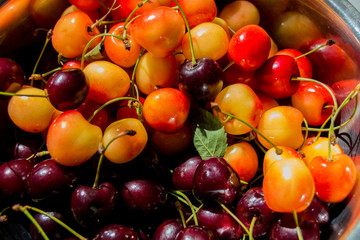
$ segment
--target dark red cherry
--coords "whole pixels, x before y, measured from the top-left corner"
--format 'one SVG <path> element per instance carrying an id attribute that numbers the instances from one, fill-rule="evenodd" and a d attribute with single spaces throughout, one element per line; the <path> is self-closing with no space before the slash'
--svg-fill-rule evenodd
<path id="1" fill-rule="evenodd" d="M 256 70 L 255 75 L 256 82 L 259 87 L 261 91 L 270 96 L 277 99 L 281 99 L 289 97 L 297 91 L 299 85 L 299 81 L 294 81 L 290 79 L 293 77 L 299 77 L 300 73 L 296 62 L 294 58 L 290 56 L 286 55 L 275 55 L 267 60 L 260 68 Z"/>
<path id="2" fill-rule="evenodd" d="M 37 199 L 41 199 L 51 195 L 60 193 L 70 188 L 75 179 L 74 171 L 70 168 L 68 168 L 58 164 L 54 159 L 48 159 L 36 164 L 29 174 L 26 180 L 27 192 L 31 197 Z"/>
<path id="3" fill-rule="evenodd" d="M 47 92 L 50 101 L 53 106 L 58 110 L 63 111 L 75 109 L 81 105 L 85 100 L 87 96 L 89 89 L 89 83 L 84 73 L 81 69 L 75 68 L 69 68 L 60 70 L 52 74 L 48 80 L 45 88 Z"/>
<path id="4" fill-rule="evenodd" d="M 117 224 L 110 224 L 100 229 L 95 235 L 92 239 L 93 240 L 139 240 L 140 238 L 138 233 L 135 229 L 125 226 Z"/>
<path id="5" fill-rule="evenodd" d="M 13 93 L 19 90 L 24 83 L 25 81 L 25 75 L 23 70 L 19 64 L 18 64 L 14 61 L 8 58 L 0 58 L 0 91 L 5 92 L 9 92 Z"/>
<path id="6" fill-rule="evenodd" d="M 26 159 L 33 155 L 37 153 L 41 147 L 43 143 L 43 138 L 39 135 L 31 135 L 32 137 L 25 138 L 18 141 L 12 146 L 10 147 L 9 151 L 9 155 L 11 159 Z"/>
<path id="7" fill-rule="evenodd" d="M 223 86 L 224 76 L 222 69 L 218 63 L 214 60 L 209 58 L 201 58 L 196 60 L 195 66 L 191 61 L 183 63 L 180 68 L 179 73 L 179 88 L 186 93 L 191 96 L 191 98 L 197 101 L 206 101 L 213 100 L 221 90 Z"/>
<path id="8" fill-rule="evenodd" d="M 173 172 L 172 177 L 172 181 L 175 188 L 179 190 L 186 190 L 190 191 L 192 189 L 193 181 L 194 176 L 196 169 L 201 161 L 202 161 L 200 156 L 196 156 L 188 159 L 176 167 Z"/>
<path id="9" fill-rule="evenodd" d="M 167 220 L 166 220 L 157 227 L 154 234 L 153 239 L 154 240 L 174 240 L 179 232 L 183 229 L 183 225 L 180 219 L 169 219 Z"/>
<path id="10" fill-rule="evenodd" d="M 121 190 L 121 194 L 124 202 L 130 209 L 140 211 L 154 211 L 160 209 L 165 206 L 167 195 L 165 189 L 161 184 L 154 180 L 146 179 L 135 179 L 124 183 Z"/>
<path id="11" fill-rule="evenodd" d="M 60 240 L 64 239 L 65 238 L 66 230 L 48 216 L 44 214 L 40 213 L 38 213 L 33 216 L 36 221 L 41 227 L 49 238 L 49 239 Z M 43 240 L 43 237 L 40 233 L 36 226 L 32 223 L 31 223 L 29 228 L 29 232 L 32 238 L 32 240 Z M 61 221 L 65 222 L 65 218 L 64 217 L 61 213 L 55 212 L 48 212 L 46 213 L 60 220 Z"/>
<path id="12" fill-rule="evenodd" d="M 287 240 L 298 239 L 298 236 L 295 221 L 292 213 L 286 213 L 280 218 L 275 223 L 270 230 L 270 234 L 269 239 L 272 240 Z M 303 239 L 310 240 L 320 240 L 320 229 L 318 224 L 315 220 L 312 215 L 306 212 L 297 213 L 300 227 Z"/>
<path id="13" fill-rule="evenodd" d="M 116 209 L 116 205 L 119 198 L 119 194 L 118 190 L 114 186 L 114 185 L 108 182 L 100 184 L 97 188 L 93 188 L 89 186 L 80 186 L 76 188 L 71 197 L 71 210 L 74 216 L 79 223 L 84 226 L 93 226 L 106 220 L 110 220 L 114 215 Z"/>
<path id="14" fill-rule="evenodd" d="M 248 190 L 241 198 L 237 205 L 236 210 L 236 215 L 243 224 L 249 229 L 252 221 L 255 216 L 256 220 L 253 229 L 253 237 L 257 238 L 264 236 L 268 233 L 278 214 L 270 209 L 265 202 L 264 195 L 261 187 L 256 187 Z"/>
<path id="15" fill-rule="evenodd" d="M 222 207 L 218 206 L 207 206 L 200 209 L 197 214 L 198 221 L 200 226 L 204 226 L 210 229 L 214 233 L 221 239 L 226 240 L 236 240 L 241 239 L 244 232 L 239 224 L 235 221 L 233 217 L 228 214 Z"/>
<path id="16" fill-rule="evenodd" d="M 238 195 L 240 190 L 240 182 L 238 177 L 234 171 L 230 166 L 223 158 L 217 157 L 213 157 L 206 160 L 202 160 L 199 164 L 195 172 L 193 182 L 193 192 L 196 197 L 201 200 L 214 200 L 226 204 L 230 203 L 234 201 Z"/>
<path id="17" fill-rule="evenodd" d="M 192 225 L 185 228 L 179 232 L 176 238 L 176 240 L 200 240 L 213 240 L 217 239 L 213 232 L 209 229 L 205 227 L 197 226 Z"/>
<path id="18" fill-rule="evenodd" d="M 33 168 L 34 164 L 30 161 L 23 159 L 18 160 L 11 160 L 2 164 L 0 167 L 0 192 L 2 196 L 8 197 L 14 199 L 23 197 L 23 195 L 26 191 L 26 178 L 29 173 Z"/>
<path id="19" fill-rule="evenodd" d="M 306 209 L 305 212 L 311 213 L 316 221 L 320 226 L 323 226 L 327 224 L 330 220 L 330 210 L 328 205 L 320 200 L 315 196 L 310 204 Z"/>

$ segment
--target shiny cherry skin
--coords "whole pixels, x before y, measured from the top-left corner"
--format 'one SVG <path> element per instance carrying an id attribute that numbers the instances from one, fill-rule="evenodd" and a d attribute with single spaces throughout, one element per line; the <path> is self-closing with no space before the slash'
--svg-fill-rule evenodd
<path id="1" fill-rule="evenodd" d="M 284 146 L 289 147 L 294 149 L 298 149 L 302 145 L 304 138 L 302 133 L 302 129 L 303 115 L 299 110 L 293 107 L 289 106 L 278 106 L 268 110 L 262 114 L 257 127 L 257 130 L 261 133 L 274 144 L 277 146 Z M 264 147 L 268 149 L 272 147 L 263 137 L 258 134 L 257 137 L 260 142 Z"/>
<path id="2" fill-rule="evenodd" d="M 53 121 L 48 129 L 46 143 L 49 152 L 53 159 L 64 166 L 77 166 L 87 161 L 97 152 L 102 136 L 102 132 L 99 127 L 91 124 L 85 120 L 81 113 L 75 110 L 69 110 L 64 112 Z"/>
<path id="3" fill-rule="evenodd" d="M 65 229 L 64 229 L 57 223 L 48 216 L 44 214 L 40 213 L 38 213 L 33 216 L 36 221 L 41 227 L 49 238 L 56 240 L 61 240 L 65 238 L 66 234 Z M 43 237 L 33 223 L 31 223 L 29 228 L 29 232 L 33 240 L 41 240 L 44 238 Z M 48 214 L 64 222 L 66 220 L 65 219 L 64 215 L 58 212 L 45 212 Z"/>
<path id="4" fill-rule="evenodd" d="M 271 210 L 267 205 L 265 201 L 263 191 L 261 187 L 253 187 L 247 191 L 240 199 L 236 206 L 236 211 L 235 213 L 239 220 L 249 229 L 252 221 L 255 216 L 256 219 L 253 230 L 253 237 L 257 238 L 264 236 L 269 232 L 271 227 L 278 215 L 275 211 Z"/>
<path id="5" fill-rule="evenodd" d="M 213 240 L 217 239 L 215 234 L 212 231 L 205 227 L 203 227 L 191 225 L 185 228 L 179 232 L 175 239 L 176 240 L 196 239 L 201 240 Z"/>
<path id="6" fill-rule="evenodd" d="M 320 156 L 316 157 L 310 162 L 308 166 L 311 173 L 314 179 L 316 191 L 316 196 L 321 200 L 328 203 L 337 203 L 343 201 L 350 193 L 354 187 L 357 176 L 356 171 L 356 167 L 352 159 L 348 155 L 344 154 L 336 154 L 332 156 L 332 161 L 328 161 L 328 157 L 324 157 Z"/>
<path id="7" fill-rule="evenodd" d="M 91 11 L 96 10 L 100 8 L 101 4 L 99 1 L 95 0 L 69 0 L 70 3 L 74 5 L 81 10 L 86 11 Z"/>
<path id="8" fill-rule="evenodd" d="M 103 227 L 99 230 L 97 232 L 93 237 L 92 240 L 127 240 L 125 239 L 132 240 L 139 240 L 141 239 L 138 232 L 134 229 L 123 225 L 117 224 L 110 224 Z"/>
<path id="9" fill-rule="evenodd" d="M 176 167 L 174 170 L 172 174 L 172 182 L 175 188 L 179 190 L 190 191 L 192 190 L 193 180 L 196 169 L 201 161 L 202 161 L 200 156 L 195 156 L 187 159 Z"/>
<path id="10" fill-rule="evenodd" d="M 121 194 L 122 198 L 125 203 L 131 210 L 148 212 L 149 211 L 155 211 L 160 209 L 164 207 L 166 203 L 167 195 L 165 189 L 161 184 L 156 181 L 148 179 L 134 179 L 124 183 L 121 189 Z"/>
<path id="11" fill-rule="evenodd" d="M 277 146 L 277 149 L 279 149 L 282 151 L 281 154 L 278 154 L 275 147 L 273 147 L 267 150 L 265 153 L 263 160 L 263 174 L 265 175 L 268 169 L 274 162 L 279 161 L 283 159 L 289 158 L 301 158 L 301 155 L 294 149 L 290 147 L 282 146 Z"/>
<path id="12" fill-rule="evenodd" d="M 221 66 L 215 61 L 209 58 L 200 58 L 202 59 L 197 59 L 195 65 L 190 61 L 185 63 L 181 65 L 179 72 L 179 88 L 187 94 L 191 96 L 195 101 L 202 101 L 204 102 L 212 100 L 218 95 L 221 90 L 223 86 L 224 77 Z"/>
<path id="13" fill-rule="evenodd" d="M 307 56 L 312 64 L 313 66 L 313 78 L 318 80 L 331 86 L 333 84 L 338 81 L 346 79 L 357 78 L 359 75 L 359 69 L 356 63 L 341 46 L 340 43 L 336 43 L 331 46 L 327 45 Z M 316 48 L 321 45 L 327 42 L 329 39 L 322 38 L 318 38 L 311 41 L 306 42 L 301 46 L 299 50 L 304 53 Z M 326 65 L 326 68 L 322 67 Z"/>
<path id="14" fill-rule="evenodd" d="M 315 196 L 312 201 L 311 203 L 305 211 L 313 215 L 313 216 L 315 220 L 319 225 L 320 227 L 323 226 L 324 226 L 329 223 L 330 219 L 330 207 L 324 202 L 320 200 L 319 199 L 319 198 Z"/>
<path id="15" fill-rule="evenodd" d="M 187 118 L 189 114 L 190 108 L 190 100 L 180 91 L 174 88 L 161 88 L 149 94 L 145 99 L 143 106 L 143 114 L 146 121 L 153 129 L 163 132 L 168 133 L 172 133 L 177 131 L 183 127 Z"/>
<path id="16" fill-rule="evenodd" d="M 169 55 L 173 53 L 179 46 L 185 33 L 185 25 L 183 20 L 179 13 L 175 10 L 169 7 L 165 7 L 161 6 L 150 10 L 140 15 L 132 24 L 132 37 L 138 44 L 157 57 L 164 57 Z"/>
<path id="17" fill-rule="evenodd" d="M 61 16 L 63 12 L 70 4 L 68 1 L 56 0 L 45 1 L 39 0 L 35 0 L 30 2 L 29 10 L 30 12 L 31 19 L 35 21 L 38 27 L 43 27 L 41 28 L 49 29 L 53 28 L 57 21 Z"/>
<path id="18" fill-rule="evenodd" d="M 260 26 L 251 24 L 243 27 L 236 32 L 232 37 L 229 44 L 229 48 L 228 52 L 229 56 L 236 64 L 240 66 L 241 70 L 246 71 L 253 71 L 260 67 L 264 63 L 268 57 L 271 46 L 271 41 L 269 36 L 267 32 Z"/>
<path id="19" fill-rule="evenodd" d="M 179 231 L 183 229 L 183 225 L 180 219 L 168 219 L 161 223 L 156 229 L 153 236 L 153 240 L 175 240 L 176 237 L 179 232 Z"/>
<path id="20" fill-rule="evenodd" d="M 21 66 L 10 58 L 0 58 L 0 91 L 5 92 L 16 92 L 24 85 L 25 81 L 25 75 L 23 70 Z"/>
<path id="21" fill-rule="evenodd" d="M 66 190 L 70 189 L 71 186 L 75 180 L 75 175 L 73 169 L 68 168 L 63 166 L 59 164 L 53 159 L 48 159 L 38 163 L 37 163 L 31 171 L 26 179 L 27 194 L 34 199 L 41 199 L 52 195 L 59 194 Z"/>
<path id="22" fill-rule="evenodd" d="M 183 11 L 188 22 L 190 28 L 192 28 L 202 23 L 206 22 L 210 22 L 216 17 L 217 13 L 217 8 L 214 0 L 179 0 L 178 2 Z M 171 7 L 175 7 L 178 5 L 173 1 L 172 0 Z"/>
<path id="23" fill-rule="evenodd" d="M 80 11 L 76 11 L 65 15 L 60 18 L 57 22 L 53 30 L 53 34 L 51 39 L 53 46 L 57 52 L 66 58 L 75 58 L 81 56 L 85 48 L 85 47 L 92 38 L 101 33 L 96 27 L 89 31 L 89 28 L 93 23 L 89 16 L 85 13 Z M 100 38 L 96 38 L 89 46 L 88 50 L 90 50 L 96 46 L 101 40 Z M 74 39 L 80 39 L 80 41 L 74 41 Z"/>
<path id="24" fill-rule="evenodd" d="M 243 83 L 236 83 L 228 86 L 221 90 L 221 91 L 216 97 L 214 101 L 218 106 L 221 110 L 232 114 L 254 127 L 258 125 L 263 109 L 262 104 L 260 100 L 254 91 L 247 85 Z M 220 121 L 225 121 L 222 123 L 226 132 L 233 135 L 239 135 L 247 133 L 252 130 L 249 126 L 236 119 L 227 119 L 227 115 L 221 113 L 217 113 L 214 109 L 214 114 L 218 117 Z M 243 103 L 240 106 L 239 102 Z"/>
<path id="25" fill-rule="evenodd" d="M 296 225 L 294 219 L 293 214 L 289 213 L 285 214 L 275 222 L 271 229 L 269 239 L 273 240 L 278 239 L 284 240 L 297 239 L 298 237 Z M 320 229 L 318 224 L 310 213 L 302 212 L 297 214 L 301 232 L 304 239 L 315 240 L 320 240 Z"/>
<path id="26" fill-rule="evenodd" d="M 71 210 L 73 214 L 76 219 L 81 225 L 89 227 L 94 226 L 99 223 L 109 221 L 110 218 L 113 217 L 116 209 L 116 205 L 119 199 L 119 193 L 115 186 L 109 182 L 105 182 L 94 188 L 87 186 L 80 186 L 76 188 L 71 197 Z"/>
<path id="27" fill-rule="evenodd" d="M 210 201 L 218 201 L 224 204 L 232 203 L 236 198 L 240 190 L 240 183 L 239 179 L 234 171 L 224 159 L 219 157 L 211 157 L 211 158 L 201 161 L 198 166 L 195 172 L 193 182 L 193 193 L 198 199 Z"/>
<path id="28" fill-rule="evenodd" d="M 293 211 L 300 212 L 306 209 L 310 204 L 315 194 L 315 186 L 313 178 L 309 170 L 303 161 L 298 158 L 287 158 L 280 161 L 274 162 L 268 169 L 263 180 L 263 189 L 265 201 L 269 208 L 277 212 L 292 213 Z"/>
<path id="29" fill-rule="evenodd" d="M 26 179 L 31 170 L 33 169 L 34 165 L 32 162 L 24 159 L 19 160 L 11 160 L 2 164 L 0 167 L 0 194 L 6 198 L 15 199 L 19 198 L 19 199 L 23 197 L 26 190 Z"/>
<path id="30" fill-rule="evenodd" d="M 334 102 L 331 94 L 326 88 L 319 84 L 312 82 L 305 81 L 300 83 L 299 87 L 295 93 L 291 96 L 291 100 L 292 106 L 300 110 L 303 114 L 305 118 L 309 125 L 318 126 L 323 124 L 326 120 L 332 114 L 333 108 L 328 106 L 333 106 Z M 335 94 L 329 86 L 330 91 L 335 95 Z"/>
<path id="31" fill-rule="evenodd" d="M 143 1 L 137 0 L 119 0 L 119 2 L 121 6 L 120 11 L 121 9 L 121 13 L 124 19 L 127 18 L 138 5 L 138 4 L 142 2 Z M 160 6 L 160 1 L 158 0 L 151 0 L 149 1 L 148 1 L 135 11 L 135 12 L 132 16 L 132 18 L 142 14 L 143 13 Z"/>
<path id="32" fill-rule="evenodd" d="M 213 206 L 203 206 L 197 213 L 198 222 L 200 226 L 203 226 L 209 229 L 214 233 L 215 233 L 218 238 L 223 239 L 231 240 L 240 239 L 244 233 L 241 226 L 220 206 L 215 207 Z"/>
<path id="33" fill-rule="evenodd" d="M 275 55 L 287 55 L 296 58 L 295 60 L 297 64 L 299 71 L 300 77 L 308 78 L 312 78 L 313 72 L 312 65 L 309 59 L 305 56 L 300 57 L 303 53 L 296 49 L 293 49 L 289 48 L 287 49 L 283 49 L 279 51 L 276 52 Z"/>
<path id="34" fill-rule="evenodd" d="M 224 72 L 224 85 L 226 86 L 237 83 L 243 83 L 249 85 L 254 92 L 259 92 L 255 79 L 255 71 L 247 72 L 242 71 L 240 67 L 238 65 L 234 64 Z"/>
<path id="35" fill-rule="evenodd" d="M 267 60 L 256 72 L 255 75 L 257 85 L 261 91 L 268 95 L 277 99 L 281 99 L 289 97 L 295 93 L 299 86 L 299 81 L 292 81 L 291 78 L 300 76 L 299 70 L 296 62 L 294 58 L 286 55 L 275 55 Z"/>
<path id="36" fill-rule="evenodd" d="M 48 95 L 48 99 L 55 108 L 61 111 L 75 109 L 81 105 L 85 100 L 89 91 L 89 83 L 83 71 L 79 69 L 76 68 L 72 69 L 67 69 L 58 71 L 51 75 L 48 80 L 45 87 L 46 91 Z"/>

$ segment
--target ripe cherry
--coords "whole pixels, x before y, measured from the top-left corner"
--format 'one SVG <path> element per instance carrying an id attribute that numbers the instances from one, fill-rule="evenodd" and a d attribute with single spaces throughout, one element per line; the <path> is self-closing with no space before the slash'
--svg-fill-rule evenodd
<path id="1" fill-rule="evenodd" d="M 194 156 L 196 157 L 191 157 L 186 160 L 175 168 L 172 175 L 172 182 L 174 186 L 177 190 L 191 191 L 193 184 L 193 180 L 196 169 L 201 161 L 202 161 L 200 156 Z"/>
<path id="2" fill-rule="evenodd" d="M 289 48 L 287 49 L 283 49 L 279 51 L 276 52 L 275 55 L 287 55 L 295 58 L 299 71 L 300 77 L 307 78 L 312 78 L 313 72 L 312 65 L 309 59 L 305 56 L 300 57 L 303 53 L 298 50 Z"/>
<path id="3" fill-rule="evenodd" d="M 25 81 L 25 77 L 24 72 L 22 68 L 19 64 L 12 60 L 8 58 L 0 58 L 0 91 L 5 92 L 13 92 L 13 93 L 17 91 L 21 88 Z"/>
<path id="4" fill-rule="evenodd" d="M 141 239 L 138 232 L 134 229 L 123 225 L 117 224 L 110 224 L 103 227 L 99 230 L 96 233 L 92 239 L 95 240 L 115 240 L 124 239 L 137 240 Z"/>
<path id="5" fill-rule="evenodd" d="M 153 236 L 153 240 L 174 240 L 179 231 L 183 229 L 183 227 L 182 223 L 180 219 L 169 219 L 167 220 L 166 220 L 157 227 Z"/>

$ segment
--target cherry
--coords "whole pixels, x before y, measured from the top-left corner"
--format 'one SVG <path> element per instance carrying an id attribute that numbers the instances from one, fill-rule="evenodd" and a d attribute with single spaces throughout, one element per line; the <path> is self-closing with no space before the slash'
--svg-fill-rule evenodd
<path id="1" fill-rule="evenodd" d="M 114 185 L 108 182 L 105 182 L 94 188 L 87 186 L 80 186 L 76 188 L 71 197 L 71 210 L 74 216 L 79 223 L 84 226 L 95 226 L 100 223 L 105 222 L 115 215 L 116 206 L 118 202 L 119 198 L 119 194 L 118 190 L 114 186 Z"/>
<path id="2" fill-rule="evenodd" d="M 184 126 L 190 110 L 190 102 L 188 98 L 180 91 L 176 89 L 172 88 L 161 88 L 149 94 L 146 98 L 143 107 L 143 111 L 144 117 L 146 121 L 150 126 L 156 130 L 163 132 L 168 133 L 176 132 Z"/>
<path id="3" fill-rule="evenodd" d="M 315 220 L 319 225 L 320 227 L 325 225 L 329 223 L 330 219 L 330 209 L 328 205 L 324 202 L 320 200 L 315 196 L 312 201 L 308 207 L 308 208 L 304 211 L 312 214 Z"/>
<path id="4" fill-rule="evenodd" d="M 235 221 L 233 217 L 228 214 L 222 207 L 218 206 L 217 207 L 211 206 L 207 206 L 209 207 L 204 206 L 197 212 L 197 216 L 198 220 L 200 226 L 203 226 L 209 229 L 220 239 L 224 239 L 231 240 L 240 239 L 243 234 L 243 231 L 240 225 Z"/>
<path id="5" fill-rule="evenodd" d="M 41 148 L 43 141 L 42 136 L 41 138 L 40 133 L 38 136 L 34 135 L 32 135 L 23 139 L 19 139 L 14 145 L 9 148 L 9 155 L 10 159 L 26 159 L 32 156 L 37 153 L 40 148 Z"/>
<path id="6" fill-rule="evenodd" d="M 139 240 L 140 238 L 139 234 L 138 233 L 135 229 L 122 225 L 116 224 L 110 224 L 108 225 L 103 227 L 98 231 L 97 232 L 92 239 L 95 240 L 128 240 L 126 239 L 133 240 Z"/>
<path id="7" fill-rule="evenodd" d="M 259 92 L 255 79 L 255 71 L 247 72 L 242 71 L 240 67 L 238 65 L 234 64 L 233 63 L 224 73 L 224 77 L 225 77 L 224 81 L 224 85 L 228 86 L 229 85 L 237 83 L 243 83 L 249 85 L 253 91 L 258 92 Z"/>
<path id="8" fill-rule="evenodd" d="M 100 8 L 101 4 L 98 0 L 69 0 L 70 3 L 74 5 L 81 10 L 86 11 L 90 11 L 95 10 Z"/>
<path id="9" fill-rule="evenodd" d="M 294 218 L 292 214 L 288 213 L 283 215 L 282 217 L 278 219 L 271 229 L 269 239 L 275 240 L 276 239 L 290 240 L 291 239 L 298 239 L 298 234 Z M 302 212 L 297 214 L 300 228 L 303 239 L 316 240 L 320 239 L 320 231 L 318 223 L 317 223 L 310 213 Z"/>
<path id="10" fill-rule="evenodd" d="M 66 166 L 74 166 L 82 164 L 88 160 L 97 152 L 102 136 L 102 132 L 99 127 L 91 124 L 85 120 L 81 113 L 75 110 L 69 110 L 64 112 L 53 121 L 49 127 L 47 134 L 46 144 L 50 154 L 55 161 Z"/>
<path id="11" fill-rule="evenodd" d="M 236 32 L 232 37 L 229 44 L 229 48 L 228 52 L 229 56 L 236 64 L 240 66 L 241 70 L 246 71 L 253 71 L 260 67 L 263 63 L 267 60 L 271 46 L 271 41 L 269 36 L 267 32 L 260 26 L 251 24 L 243 27 Z"/>
<path id="12" fill-rule="evenodd" d="M 297 158 L 301 159 L 301 155 L 294 149 L 290 147 L 282 146 L 276 146 L 276 148 L 274 147 L 271 148 L 266 151 L 263 160 L 263 174 L 265 175 L 268 169 L 274 162 L 279 161 L 283 159 L 290 158 Z M 281 153 L 281 154 L 278 153 L 277 149 L 280 149 Z"/>
<path id="13" fill-rule="evenodd" d="M 224 75 L 220 66 L 217 62 L 209 58 L 201 58 L 197 59 L 195 65 L 190 61 L 185 63 L 181 65 L 179 72 L 179 88 L 187 94 L 191 95 L 191 98 L 197 101 L 207 101 L 212 100 L 218 95 L 221 90 L 223 86 Z"/>
<path id="14" fill-rule="evenodd" d="M 304 54 L 298 50 L 289 48 L 287 49 L 283 49 L 279 51 L 276 52 L 275 55 L 287 55 L 295 58 L 299 71 L 300 77 L 307 78 L 312 78 L 313 72 L 312 64 L 311 63 L 307 56 L 301 56 Z"/>
<path id="15" fill-rule="evenodd" d="M 160 209 L 164 207 L 167 199 L 167 194 L 164 187 L 156 181 L 148 179 L 136 179 L 125 182 L 122 186 L 121 191 L 121 195 L 125 203 L 129 208 L 133 210 L 146 212 L 151 211 L 155 211 Z"/>
<path id="16" fill-rule="evenodd" d="M 300 76 L 299 70 L 296 62 L 294 58 L 286 55 L 275 55 L 267 60 L 256 72 L 255 75 L 257 83 L 261 91 L 270 96 L 278 99 L 283 98 L 289 97 L 295 93 L 299 85 L 299 81 L 292 81 L 291 78 Z"/>
<path id="17" fill-rule="evenodd" d="M 299 87 L 295 93 L 291 96 L 291 100 L 292 106 L 300 110 L 303 114 L 305 118 L 309 125 L 319 126 L 323 124 L 331 115 L 333 110 L 332 106 L 334 105 L 333 97 L 336 93 L 331 94 L 328 89 L 332 91 L 330 87 L 326 88 L 319 84 L 312 82 L 305 81 L 300 83 Z"/>
<path id="18" fill-rule="evenodd" d="M 24 85 L 25 81 L 25 77 L 24 72 L 22 68 L 19 64 L 12 60 L 8 58 L 0 58 L 0 91 L 5 92 L 11 92 L 13 93 L 18 91 Z"/>
<path id="19" fill-rule="evenodd" d="M 175 188 L 179 190 L 185 190 L 190 191 L 192 188 L 193 184 L 193 180 L 195 172 L 200 162 L 202 161 L 200 156 L 195 156 L 187 159 L 176 167 L 173 172 L 172 175 L 172 182 Z"/>
<path id="20" fill-rule="evenodd" d="M 70 188 L 70 187 L 75 180 L 75 178 L 73 169 L 68 168 L 60 165 L 53 159 L 48 159 L 36 164 L 32 170 L 29 173 L 26 179 L 27 192 L 32 198 L 36 199 L 40 199 L 56 194 L 58 194 Z"/>
<path id="21" fill-rule="evenodd" d="M 240 189 L 240 183 L 239 179 L 234 171 L 224 159 L 219 157 L 213 157 L 208 159 L 207 159 L 200 162 L 195 172 L 193 182 L 193 192 L 195 196 L 199 199 L 203 200 L 218 201 L 224 204 L 232 203 L 236 199 Z"/>
<path id="22" fill-rule="evenodd" d="M 35 21 L 38 27 L 46 28 L 49 29 L 53 28 L 57 21 L 61 16 L 61 15 L 65 9 L 69 6 L 69 1 L 57 0 L 44 1 L 40 0 L 35 0 L 30 2 L 29 10 L 30 12 L 31 19 Z"/>
<path id="23" fill-rule="evenodd" d="M 77 68 L 67 69 L 58 71 L 51 75 L 46 84 L 45 88 L 48 95 L 49 100 L 54 107 L 60 111 L 64 111 L 68 110 L 75 109 L 81 105 L 85 100 L 89 91 L 89 83 L 83 71 Z"/>
<path id="24" fill-rule="evenodd" d="M 50 239 L 59 240 L 61 240 L 65 238 L 66 234 L 64 230 L 59 224 L 54 221 L 48 216 L 44 214 L 40 213 L 34 214 L 34 218 L 38 224 L 39 224 L 46 234 Z M 31 223 L 29 229 L 30 234 L 33 240 L 42 240 L 43 238 L 39 231 L 34 224 L 35 223 Z M 58 212 L 47 212 L 47 215 L 48 214 L 60 220 L 60 221 L 64 221 L 65 219 L 64 215 Z"/>
<path id="25" fill-rule="evenodd" d="M 196 226 L 192 225 L 185 228 L 179 232 L 175 239 L 176 240 L 194 239 L 205 240 L 215 240 L 216 238 L 216 237 L 212 231 L 205 227 Z"/>
<path id="26" fill-rule="evenodd" d="M 248 190 L 240 199 L 236 206 L 236 216 L 249 230 L 254 217 L 256 218 L 255 223 L 253 229 L 253 237 L 257 238 L 264 236 L 269 232 L 271 227 L 278 215 L 275 211 L 271 210 L 267 205 L 265 201 L 263 191 L 261 187 L 255 187 Z"/>
<path id="27" fill-rule="evenodd" d="M 11 160 L 2 164 L 0 167 L 0 191 L 2 196 L 12 199 L 21 198 L 23 197 L 26 190 L 26 179 L 31 170 L 33 169 L 34 165 L 32 162 L 24 159 L 20 160 Z"/>
<path id="28" fill-rule="evenodd" d="M 175 240 L 176 237 L 179 232 L 179 231 L 183 229 L 183 227 L 182 223 L 180 219 L 168 219 L 161 223 L 156 229 L 153 236 L 153 240 Z"/>
<path id="29" fill-rule="evenodd" d="M 121 6 L 120 10 L 123 17 L 124 18 L 128 18 L 132 12 L 136 9 L 135 13 L 133 13 L 132 17 L 135 17 L 142 14 L 143 13 L 160 6 L 160 1 L 158 0 L 154 0 L 146 1 L 145 3 L 141 3 L 144 1 L 136 0 L 119 0 L 119 2 Z M 137 7 L 140 6 L 142 7 Z"/>

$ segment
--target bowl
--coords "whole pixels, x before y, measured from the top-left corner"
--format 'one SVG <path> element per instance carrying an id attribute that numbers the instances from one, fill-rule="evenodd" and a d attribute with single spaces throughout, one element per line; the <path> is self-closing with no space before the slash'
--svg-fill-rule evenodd
<path id="1" fill-rule="evenodd" d="M 41 19 L 37 19 L 33 12 L 34 7 L 31 0 L 11 0 L 7 1 L 0 1 L 0 57 L 7 57 L 16 60 L 24 69 L 26 76 L 30 76 L 37 57 L 42 48 L 46 31 L 42 31 L 38 24 Z M 360 14 L 358 10 L 346 0 L 290 0 L 289 10 L 298 12 L 310 18 L 327 37 L 331 38 L 335 36 L 335 40 L 341 40 L 357 62 L 359 70 L 360 68 Z M 349 239 L 351 240 L 360 239 L 360 190 L 359 186 L 360 180 L 359 176 L 356 185 L 350 196 L 342 203 L 337 208 L 333 216 L 326 235 L 326 239 Z M 351 122 L 339 131 L 338 136 L 338 142 L 341 146 L 354 160 L 358 170 L 358 176 L 360 173 L 360 126 L 358 123 L 360 119 L 360 111 L 359 108 Z M 4 239 L 30 239 L 28 232 L 20 225 L 9 222 L 6 225 L 0 224 L 0 234 L 3 233 Z M 55 52 L 49 54 L 49 63 L 42 65 L 38 67 L 44 72 L 51 70 L 51 66 L 57 65 Z M 69 4 L 65 0 L 63 5 L 57 5 L 55 13 L 48 23 L 51 26 Z M 7 135 L 8 133 L 6 129 L 0 127 L 0 146 L 1 150 L 6 149 Z M 48 1 L 38 1 L 38 8 L 51 6 Z M 263 22 L 263 25 L 271 29 L 271 24 Z M 35 35 L 34 29 L 40 29 Z M 51 0 L 51 2 L 60 2 L 57 0 Z M 360 76 L 358 74 L 356 79 L 360 80 Z M 287 46 L 285 42 L 283 47 Z M 0 109 L 4 111 L 5 107 Z"/>

